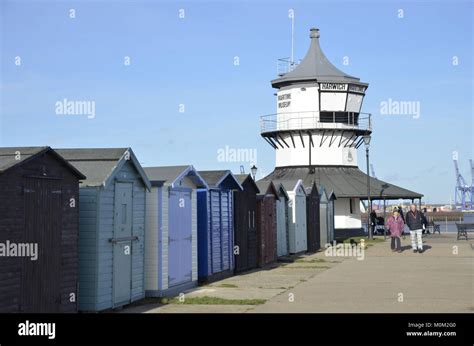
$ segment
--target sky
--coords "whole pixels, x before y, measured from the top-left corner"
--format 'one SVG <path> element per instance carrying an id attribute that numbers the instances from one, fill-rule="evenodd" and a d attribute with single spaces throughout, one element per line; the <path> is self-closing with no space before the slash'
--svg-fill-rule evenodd
<path id="1" fill-rule="evenodd" d="M 471 1 L 169 1 L 50 1 L 0 0 L 0 74 L 0 146 L 103 147 L 132 147 L 143 166 L 192 164 L 198 169 L 229 169 L 238 173 L 242 164 L 247 172 L 254 162 L 258 168 L 257 179 L 273 171 L 275 160 L 274 150 L 260 137 L 259 116 L 276 113 L 275 91 L 269 82 L 276 77 L 277 59 L 291 56 L 291 21 L 288 10 L 294 10 L 294 57 L 302 60 L 309 46 L 309 28 L 320 28 L 322 50 L 335 66 L 369 84 L 361 111 L 372 114 L 373 128 L 370 156 L 377 178 L 425 194 L 424 202 L 447 203 L 454 197 L 455 175 L 451 152 L 458 151 L 460 171 L 467 181 L 471 181 L 469 159 L 473 157 L 473 5 Z M 419 117 L 408 114 L 384 114 L 381 104 L 390 100 L 419 105 Z M 95 113 L 64 114 L 59 107 L 64 100 L 90 102 L 95 105 Z M 365 155 L 363 145 L 359 150 L 359 167 L 365 171 Z M 246 155 L 236 158 L 224 154 L 234 150 Z"/>

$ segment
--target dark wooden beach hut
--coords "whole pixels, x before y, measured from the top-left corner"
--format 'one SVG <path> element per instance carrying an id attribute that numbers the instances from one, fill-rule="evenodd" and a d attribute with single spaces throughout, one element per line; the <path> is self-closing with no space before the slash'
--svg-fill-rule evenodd
<path id="1" fill-rule="evenodd" d="M 314 252 L 320 249 L 321 245 L 320 228 L 320 197 L 319 192 L 315 183 L 313 182 L 311 186 L 307 188 L 306 206 L 307 212 L 306 211 L 307 221 L 307 242 L 308 252 Z"/>
<path id="2" fill-rule="evenodd" d="M 289 196 L 283 184 L 279 183 L 276 187 L 279 195 L 279 200 L 276 201 L 277 207 L 277 253 L 278 257 L 287 256 L 289 253 L 289 209 L 288 205 L 290 200 Z"/>
<path id="3" fill-rule="evenodd" d="M 276 203 L 279 199 L 278 191 L 272 181 L 260 181 L 256 183 L 261 193 L 257 197 L 257 246 L 258 266 L 262 267 L 266 265 L 277 261 L 277 216 Z"/>
<path id="4" fill-rule="evenodd" d="M 145 297 L 144 281 L 145 207 L 145 192 L 151 188 L 150 182 L 131 148 L 107 148 L 105 149 L 58 149 L 57 151 L 75 167 L 88 177 L 80 184 L 79 208 L 80 212 L 79 227 L 79 311 L 99 311 L 123 306 Z"/>
<path id="5" fill-rule="evenodd" d="M 335 201 L 337 198 L 333 190 L 329 195 L 328 200 L 328 242 L 333 242 L 335 238 Z"/>
<path id="6" fill-rule="evenodd" d="M 79 179 L 85 179 L 84 175 L 49 147 L 19 147 L 15 148 L 0 148 L 0 312 L 41 313 L 61 313 L 77 311 L 78 250 L 79 188 Z"/>
<path id="7" fill-rule="evenodd" d="M 249 173 L 235 176 L 243 188 L 242 192 L 238 190 L 234 191 L 234 241 L 236 249 L 234 253 L 235 265 L 235 272 L 240 272 L 252 269 L 257 267 L 257 223 L 256 219 L 257 195 L 260 192 L 254 180 Z"/>

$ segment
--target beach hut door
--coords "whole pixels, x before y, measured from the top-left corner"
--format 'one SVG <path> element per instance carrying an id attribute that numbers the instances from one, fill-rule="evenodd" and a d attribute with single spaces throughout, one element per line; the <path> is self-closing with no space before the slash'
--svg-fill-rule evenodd
<path id="1" fill-rule="evenodd" d="M 169 286 L 173 286 L 184 282 L 188 282 L 192 280 L 192 224 L 191 191 L 187 190 L 171 190 L 169 201 L 169 252 Z"/>
<path id="2" fill-rule="evenodd" d="M 49 312 L 59 312 L 60 302 L 60 289 L 61 227 L 62 193 L 60 180 L 28 178 L 25 181 L 24 193 L 25 197 L 25 213 L 24 242 L 38 244 L 38 255 L 37 260 L 32 261 L 30 257 L 25 257 L 22 261 L 23 266 L 22 277 L 20 311 L 26 313 L 36 312 L 40 313 Z"/>
<path id="3" fill-rule="evenodd" d="M 130 302 L 131 296 L 131 275 L 132 241 L 132 183 L 116 183 L 115 200 L 114 235 L 113 243 L 113 283 L 114 305 L 119 305 L 125 302 Z"/>

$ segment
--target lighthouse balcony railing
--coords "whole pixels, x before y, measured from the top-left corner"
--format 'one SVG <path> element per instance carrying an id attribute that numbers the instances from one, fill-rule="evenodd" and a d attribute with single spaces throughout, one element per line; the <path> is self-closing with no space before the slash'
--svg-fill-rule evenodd
<path id="1" fill-rule="evenodd" d="M 282 58 L 277 60 L 277 75 L 281 77 L 287 73 L 291 72 L 292 71 L 298 66 L 299 62 L 292 61 L 291 58 Z"/>
<path id="2" fill-rule="evenodd" d="M 353 130 L 360 130 L 371 131 L 372 126 L 371 121 L 371 114 L 367 113 L 354 112 L 320 111 L 306 111 L 302 112 L 291 112 L 272 114 L 261 116 L 260 121 L 261 129 L 261 133 L 290 130 L 330 129 Z"/>

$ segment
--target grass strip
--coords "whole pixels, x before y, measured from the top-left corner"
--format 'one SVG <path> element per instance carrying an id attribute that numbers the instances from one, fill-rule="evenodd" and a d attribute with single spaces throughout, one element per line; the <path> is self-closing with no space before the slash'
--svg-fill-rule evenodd
<path id="1" fill-rule="evenodd" d="M 169 301 L 170 304 L 195 305 L 260 305 L 265 303 L 267 301 L 264 299 L 229 299 L 216 297 L 204 296 L 202 297 L 188 297 L 181 301 L 179 298 L 174 298 Z"/>

